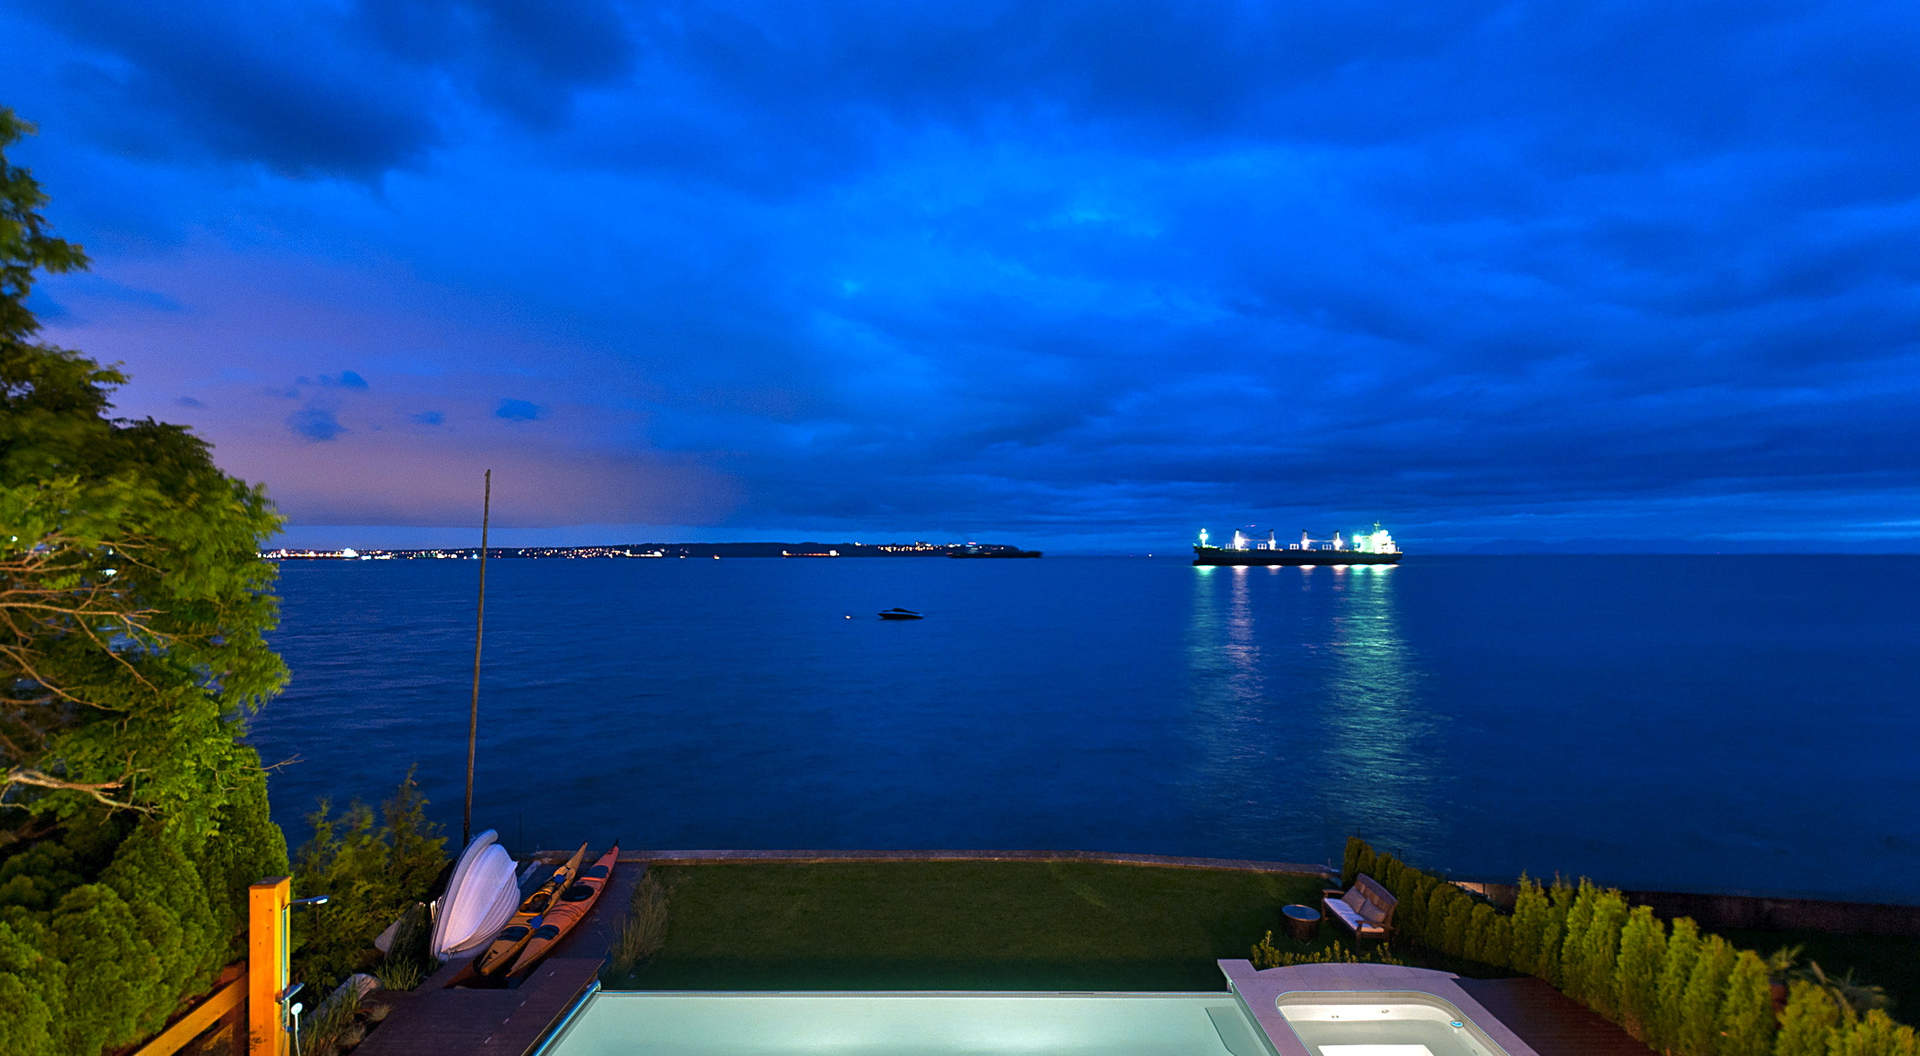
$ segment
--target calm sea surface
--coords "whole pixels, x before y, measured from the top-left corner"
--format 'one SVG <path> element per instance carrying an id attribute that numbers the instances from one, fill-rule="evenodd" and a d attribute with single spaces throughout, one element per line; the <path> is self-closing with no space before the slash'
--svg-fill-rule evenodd
<path id="1" fill-rule="evenodd" d="M 1053 848 L 1335 862 L 1349 832 L 1459 876 L 1584 874 L 1621 886 L 1920 902 L 1920 557 L 1429 557 L 1388 570 L 1198 569 L 1176 559 L 490 561 L 475 816 L 516 850 L 613 841 L 650 848 Z M 276 813 L 296 842 L 318 797 L 381 799 L 415 763 L 436 817 L 459 836 L 472 656 L 476 562 L 286 563 L 282 628 L 273 637 L 294 675 L 288 691 L 258 716 L 251 736 L 268 762 L 299 756 L 271 779 Z M 873 613 L 896 604 L 925 611 L 921 623 L 879 622 Z"/>

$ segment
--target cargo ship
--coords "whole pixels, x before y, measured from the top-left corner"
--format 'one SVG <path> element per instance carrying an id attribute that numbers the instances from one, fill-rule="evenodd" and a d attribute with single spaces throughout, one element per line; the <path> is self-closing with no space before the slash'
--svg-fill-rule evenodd
<path id="1" fill-rule="evenodd" d="M 1207 532 L 1203 529 L 1194 548 L 1196 566 L 1305 566 L 1388 565 L 1397 563 L 1403 554 L 1390 536 L 1377 522 L 1371 532 L 1356 532 L 1351 539 L 1345 539 L 1337 531 L 1331 539 L 1315 540 L 1304 530 L 1298 543 L 1279 544 L 1272 531 L 1266 541 L 1251 540 L 1237 530 L 1228 546 L 1209 546 Z"/>

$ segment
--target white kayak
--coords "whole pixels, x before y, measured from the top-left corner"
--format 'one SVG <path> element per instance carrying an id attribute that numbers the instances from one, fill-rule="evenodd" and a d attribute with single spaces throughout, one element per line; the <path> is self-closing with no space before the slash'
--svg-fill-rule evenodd
<path id="1" fill-rule="evenodd" d="M 445 892 L 436 909 L 430 949 L 435 958 L 443 961 L 452 955 L 478 946 L 489 940 L 510 919 L 520 900 L 513 859 L 498 842 L 495 830 L 485 830 L 469 843 L 451 875 Z"/>

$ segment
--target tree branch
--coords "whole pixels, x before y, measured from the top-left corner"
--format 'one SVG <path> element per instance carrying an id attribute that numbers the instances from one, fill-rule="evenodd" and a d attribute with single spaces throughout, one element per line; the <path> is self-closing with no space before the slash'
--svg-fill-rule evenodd
<path id="1" fill-rule="evenodd" d="M 23 785 L 57 790 L 83 792 L 112 809 L 126 809 L 148 814 L 156 813 L 153 808 L 113 798 L 105 793 L 124 788 L 132 774 L 114 781 L 93 783 L 70 781 L 54 777 L 38 770 L 17 766 L 6 770 L 4 786 Z"/>

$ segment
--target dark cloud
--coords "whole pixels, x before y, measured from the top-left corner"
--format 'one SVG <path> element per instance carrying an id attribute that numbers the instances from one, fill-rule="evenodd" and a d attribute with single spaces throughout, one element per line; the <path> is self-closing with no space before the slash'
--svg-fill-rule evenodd
<path id="1" fill-rule="evenodd" d="M 630 70 L 636 54 L 624 14 L 614 5 L 590 2 L 536 5 L 454 0 L 355 4 L 342 8 L 270 2 L 240 10 L 216 0 L 196 0 L 160 7 L 117 0 L 78 0 L 28 11 L 84 47 L 60 72 L 65 97 L 115 150 L 143 157 L 176 158 L 207 154 L 224 160 L 257 163 L 294 178 L 339 176 L 368 181 L 391 169 L 417 167 L 446 140 L 454 98 L 464 97 L 539 128 L 561 123 L 580 90 L 615 82 Z"/>
<path id="2" fill-rule="evenodd" d="M 339 422 L 334 411 L 317 407 L 309 406 L 289 416 L 286 421 L 288 426 L 296 436 L 311 442 L 331 442 L 347 431 Z"/>
<path id="3" fill-rule="evenodd" d="M 124 151 L 165 158 L 205 151 L 224 159 L 258 163 L 291 176 L 338 175 L 367 178 L 391 167 L 414 163 L 438 140 L 427 78 L 402 78 L 340 47 L 341 26 L 324 9 L 298 6 L 238 9 L 209 0 L 161 6 L 103 0 L 78 0 L 37 9 L 39 15 L 85 46 L 65 72 L 65 87 L 102 136 Z"/>
<path id="4" fill-rule="evenodd" d="M 139 156 L 178 205 L 242 252 L 289 261 L 273 292 L 285 363 L 378 363 L 378 390 L 354 372 L 300 379 L 305 392 L 429 424 L 530 434 L 498 423 L 537 420 L 552 464 L 666 454 L 738 486 L 738 523 L 848 532 L 951 525 L 1061 539 L 1155 538 L 1272 517 L 1287 531 L 1377 517 L 1425 544 L 1523 538 L 1526 517 L 1574 540 L 1671 537 L 1689 510 L 1851 539 L 1850 493 L 1864 523 L 1919 526 L 1913 421 L 1920 415 L 1920 211 L 1914 195 L 1920 18 L 1909 5 L 1552 8 L 1505 4 L 1202 7 L 1163 2 L 804 9 L 774 4 L 418 3 L 161 12 L 86 3 L 37 14 L 80 44 L 61 60 L 73 128 Z M 390 174 L 378 187 L 198 174 L 168 150 L 172 140 L 297 176 Z M 95 293 L 61 284 L 53 291 L 93 322 Z M 409 495 L 380 495 L 380 518 L 405 520 Z M 567 414 L 480 393 L 532 391 Z M 308 408 L 319 433 L 342 434 L 332 414 Z M 328 275 L 375 276 L 344 296 Z M 395 430 L 422 446 L 444 432 Z"/>
<path id="5" fill-rule="evenodd" d="M 189 408 L 201 408 L 205 406 L 204 402 L 194 397 L 188 396 L 180 396 L 174 402 L 179 406 Z"/>
<path id="6" fill-rule="evenodd" d="M 597 1 L 530 5 L 504 0 L 425 0 L 406 3 L 371 1 L 356 5 L 355 16 L 361 32 L 391 54 L 413 65 L 450 73 L 466 82 L 482 99 L 534 125 L 551 125 L 565 117 L 577 90 L 612 83 L 630 71 L 635 55 L 625 16 L 616 5 Z"/>

